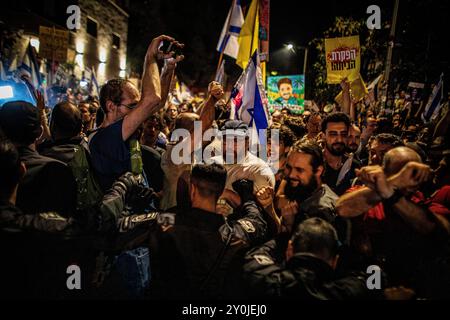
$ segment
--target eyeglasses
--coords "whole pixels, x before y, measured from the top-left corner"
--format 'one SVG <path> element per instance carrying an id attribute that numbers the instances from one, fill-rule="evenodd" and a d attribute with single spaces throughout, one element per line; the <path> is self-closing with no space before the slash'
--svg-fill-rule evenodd
<path id="1" fill-rule="evenodd" d="M 127 105 L 125 104 L 121 104 L 117 105 L 120 106 L 118 107 L 123 106 L 131 110 L 135 108 L 136 108 L 136 107 L 138 103 L 136 102 L 137 103 L 132 103 Z"/>

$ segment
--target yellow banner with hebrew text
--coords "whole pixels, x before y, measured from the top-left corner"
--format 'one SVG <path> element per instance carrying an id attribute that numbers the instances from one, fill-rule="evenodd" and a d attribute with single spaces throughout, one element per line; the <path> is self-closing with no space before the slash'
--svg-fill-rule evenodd
<path id="1" fill-rule="evenodd" d="M 326 62 L 327 72 L 327 84 L 339 84 L 346 77 L 350 83 L 359 77 L 361 58 L 360 49 L 359 36 L 349 36 L 351 37 L 333 38 L 325 39 Z"/>

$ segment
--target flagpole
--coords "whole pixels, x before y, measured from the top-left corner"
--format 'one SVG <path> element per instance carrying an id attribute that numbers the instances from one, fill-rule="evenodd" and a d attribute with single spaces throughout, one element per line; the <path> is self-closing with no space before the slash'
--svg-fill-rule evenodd
<path id="1" fill-rule="evenodd" d="M 252 57 L 253 53 L 252 50 L 254 38 L 255 28 L 256 20 L 259 19 L 259 0 L 251 0 L 253 1 L 257 1 L 257 6 L 256 11 L 255 22 L 253 23 L 252 36 L 250 46 L 250 55 L 248 56 Z M 258 44 L 257 48 L 258 50 L 259 51 L 259 41 Z M 259 20 L 258 22 L 258 27 L 259 25 Z M 258 33 L 258 38 L 259 36 L 259 31 Z M 258 54 L 260 53 L 258 52 Z"/>
<path id="2" fill-rule="evenodd" d="M 233 14 L 233 11 L 237 0 L 233 0 L 232 3 L 232 7 L 231 7 L 229 19 L 228 19 L 226 27 L 226 31 L 225 38 L 229 33 L 229 29 L 231 22 Z M 218 64 L 216 70 L 216 77 L 220 68 L 223 58 L 224 53 L 226 46 L 225 44 L 225 46 L 221 52 L 220 55 Z"/>
<path id="3" fill-rule="evenodd" d="M 387 100 L 389 94 L 391 65 L 392 61 L 393 48 L 395 44 L 395 37 L 397 20 L 398 14 L 399 4 L 399 0 L 396 0 L 395 2 L 393 15 L 392 22 L 389 39 L 390 41 L 388 48 L 387 59 L 386 58 L 385 80 L 386 90 L 385 95 Z M 384 103 L 383 108 L 383 110 L 385 105 Z"/>

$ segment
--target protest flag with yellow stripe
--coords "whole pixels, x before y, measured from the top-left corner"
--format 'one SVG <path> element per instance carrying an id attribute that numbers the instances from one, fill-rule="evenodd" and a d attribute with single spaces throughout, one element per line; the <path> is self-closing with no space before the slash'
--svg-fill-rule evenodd
<path id="1" fill-rule="evenodd" d="M 245 69 L 247 65 L 249 60 L 254 52 L 258 49 L 259 39 L 258 40 L 259 32 L 259 19 L 258 0 L 253 0 L 248 11 L 240 32 L 238 39 L 239 47 L 239 51 L 236 59 L 236 63 L 242 68 Z"/>

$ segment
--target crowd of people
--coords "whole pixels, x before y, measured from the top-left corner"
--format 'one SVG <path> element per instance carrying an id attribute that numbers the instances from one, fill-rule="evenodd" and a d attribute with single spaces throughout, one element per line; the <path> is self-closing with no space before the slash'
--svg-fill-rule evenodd
<path id="1" fill-rule="evenodd" d="M 2 296 L 8 298 L 75 298 L 222 299 L 258 298 L 319 300 L 370 299 L 437 299 L 450 297 L 450 184 L 448 132 L 448 101 L 434 122 L 426 123 L 411 112 L 411 104 L 402 92 L 393 103 L 393 113 L 387 113 L 374 104 L 350 100 L 348 84 L 342 83 L 344 102 L 333 109 L 307 110 L 301 115 L 291 115 L 288 108 L 272 112 L 267 138 L 267 156 L 277 154 L 275 158 L 250 152 L 249 126 L 241 120 L 229 120 L 222 85 L 211 81 L 204 99 L 175 104 L 171 98 L 171 87 L 177 65 L 185 57 L 159 51 L 161 41 L 169 41 L 180 48 L 184 45 L 169 36 L 159 36 L 150 43 L 145 58 L 141 90 L 125 79 L 110 79 L 101 88 L 98 99 L 62 101 L 48 109 L 41 94 L 36 91 L 36 105 L 21 101 L 7 102 L 0 109 L 0 241 L 3 254 L 1 269 Z M 206 141 L 195 138 L 194 131 L 199 130 L 203 136 L 210 128 L 214 134 Z M 196 163 L 194 153 L 211 154 L 205 161 Z M 69 266 L 77 266 L 81 278 L 72 277 Z M 270 138 L 275 134 L 280 138 L 277 144 Z M 162 60 L 164 65 L 160 72 L 158 65 Z M 369 272 L 374 265 L 379 272 Z M 179 162 L 180 157 L 192 160 Z"/>

